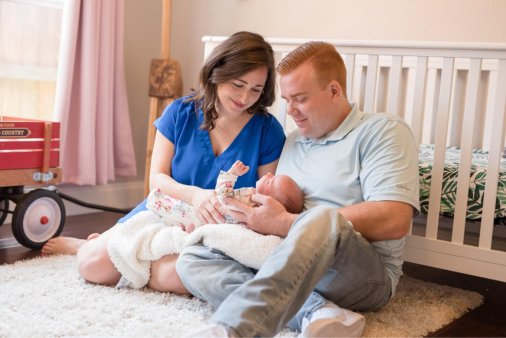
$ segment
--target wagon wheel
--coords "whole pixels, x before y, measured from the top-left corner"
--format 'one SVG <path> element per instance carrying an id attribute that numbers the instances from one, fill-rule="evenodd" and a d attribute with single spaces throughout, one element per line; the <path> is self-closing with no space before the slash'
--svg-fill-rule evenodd
<path id="1" fill-rule="evenodd" d="M 36 189 L 24 195 L 17 204 L 12 219 L 12 232 L 17 241 L 24 246 L 33 249 L 41 249 L 45 242 L 51 238 L 59 235 L 63 229 L 65 218 L 65 210 L 63 202 L 56 192 L 44 189 Z"/>
<path id="2" fill-rule="evenodd" d="M 0 226 L 2 225 L 6 218 L 9 210 L 9 201 L 7 198 L 4 198 L 0 199 Z"/>

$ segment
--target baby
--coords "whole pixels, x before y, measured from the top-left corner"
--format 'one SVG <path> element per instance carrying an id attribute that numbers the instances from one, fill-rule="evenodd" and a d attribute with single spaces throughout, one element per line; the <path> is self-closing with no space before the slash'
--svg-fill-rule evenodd
<path id="1" fill-rule="evenodd" d="M 274 175 L 269 173 L 260 178 L 256 183 L 256 188 L 250 187 L 234 189 L 237 178 L 248 172 L 249 167 L 237 160 L 228 171 L 221 171 L 218 177 L 215 190 L 219 201 L 224 207 L 233 210 L 232 206 L 228 205 L 224 202 L 225 198 L 230 197 L 241 201 L 251 206 L 258 206 L 250 199 L 253 194 L 258 193 L 270 196 L 274 198 L 284 205 L 288 212 L 295 213 L 301 213 L 304 203 L 304 196 L 302 191 L 292 178 L 285 175 Z M 191 231 L 195 228 L 201 226 L 202 223 L 195 214 L 193 207 L 187 203 L 164 194 L 160 189 L 154 189 L 148 197 L 147 208 L 160 217 L 166 225 L 179 225 L 184 229 Z M 227 223 L 239 223 L 229 215 L 224 215 Z"/>
<path id="2" fill-rule="evenodd" d="M 148 196 L 147 206 L 148 210 L 136 215 L 111 231 L 107 249 L 111 260 L 122 276 L 116 287 L 120 288 L 127 287 L 141 288 L 149 282 L 151 262 L 159 259 L 168 254 L 177 254 L 186 246 L 200 242 L 223 251 L 241 257 L 253 267 L 252 258 L 264 257 L 269 254 L 271 249 L 281 240 L 276 236 L 265 236 L 238 226 L 238 222 L 228 215 L 224 215 L 228 224 L 225 231 L 232 236 L 223 242 L 222 225 L 219 224 L 193 231 L 203 225 L 196 215 L 191 205 L 162 193 L 160 189 L 155 189 Z M 216 190 L 218 201 L 224 205 L 226 209 L 231 209 L 231 205 L 226 205 L 224 201 L 227 197 L 235 198 L 251 206 L 256 206 L 250 197 L 257 192 L 271 196 L 283 204 L 289 212 L 298 213 L 302 211 L 304 203 L 303 193 L 294 180 L 285 175 L 273 175 L 269 173 L 265 175 L 256 182 L 256 188 L 249 188 L 233 189 L 238 177 L 245 174 L 250 168 L 237 160 L 227 172 L 222 171 L 217 179 Z M 245 247 L 253 244 L 255 248 L 255 257 L 241 256 Z M 239 251 L 236 246 L 241 239 L 246 240 L 245 244 L 239 244 Z"/>

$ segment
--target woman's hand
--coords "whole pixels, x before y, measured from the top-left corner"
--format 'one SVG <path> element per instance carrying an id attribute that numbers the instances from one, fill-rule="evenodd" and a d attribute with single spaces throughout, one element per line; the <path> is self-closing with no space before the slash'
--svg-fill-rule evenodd
<path id="1" fill-rule="evenodd" d="M 192 202 L 195 212 L 198 218 L 205 224 L 209 224 L 224 223 L 225 219 L 221 212 L 219 211 L 220 205 L 219 201 L 217 199 L 216 194 L 214 190 L 210 190 L 200 189 L 193 197 Z"/>

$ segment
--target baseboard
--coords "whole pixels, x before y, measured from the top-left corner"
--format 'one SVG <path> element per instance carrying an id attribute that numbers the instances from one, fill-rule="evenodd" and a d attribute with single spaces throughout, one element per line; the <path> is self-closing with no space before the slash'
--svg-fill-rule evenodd
<path id="1" fill-rule="evenodd" d="M 133 208 L 142 201 L 144 189 L 144 181 L 128 181 L 97 186 L 83 187 L 59 187 L 58 189 L 63 193 L 82 201 L 98 205 L 116 208 L 125 209 Z M 101 211 L 96 209 L 84 207 L 68 201 L 64 200 L 65 207 L 67 216 L 91 213 Z"/>

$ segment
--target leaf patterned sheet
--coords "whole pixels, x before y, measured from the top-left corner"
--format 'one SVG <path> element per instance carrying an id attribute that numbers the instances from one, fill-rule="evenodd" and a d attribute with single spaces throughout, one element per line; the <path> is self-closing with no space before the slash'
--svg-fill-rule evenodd
<path id="1" fill-rule="evenodd" d="M 476 220 L 481 219 L 483 207 L 483 198 L 487 173 L 488 152 L 480 150 L 473 150 L 472 157 L 472 165 L 469 179 L 468 204 L 466 219 Z M 460 153 L 460 148 L 452 147 L 448 147 L 446 152 L 442 191 L 441 195 L 440 212 L 443 216 L 454 216 Z M 428 213 L 432 166 L 434 153 L 434 145 L 430 144 L 420 144 L 419 159 L 420 191 L 420 196 L 421 212 Z M 495 219 L 506 218 L 506 159 L 503 155 L 501 159 L 496 204 Z"/>

